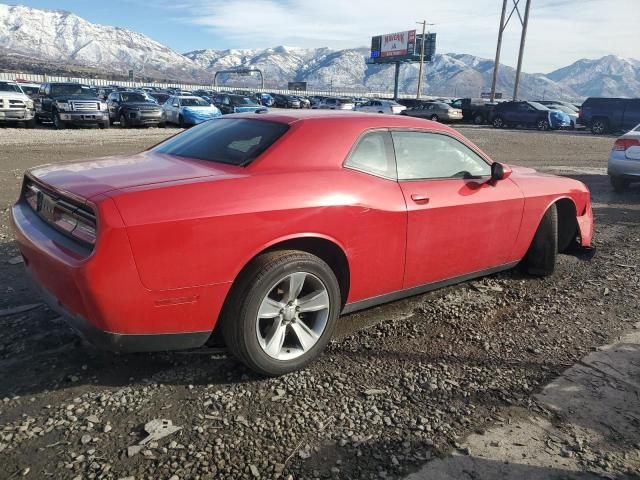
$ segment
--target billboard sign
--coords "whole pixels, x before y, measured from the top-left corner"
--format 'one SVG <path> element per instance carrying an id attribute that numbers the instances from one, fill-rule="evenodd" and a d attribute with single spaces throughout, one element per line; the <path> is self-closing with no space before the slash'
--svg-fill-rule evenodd
<path id="1" fill-rule="evenodd" d="M 381 40 L 380 57 L 396 57 L 413 55 L 415 51 L 415 43 L 416 33 L 415 29 L 410 31 L 406 31 L 387 34 L 381 36 Z"/>
<path id="2" fill-rule="evenodd" d="M 424 40 L 424 60 L 430 63 L 434 59 L 436 51 L 436 33 L 426 33 Z M 422 47 L 422 35 L 416 35 L 416 54 L 419 60 Z"/>
<path id="3" fill-rule="evenodd" d="M 306 91 L 307 89 L 307 82 L 297 81 L 293 81 L 295 82 L 288 82 L 288 90 L 293 91 Z"/>

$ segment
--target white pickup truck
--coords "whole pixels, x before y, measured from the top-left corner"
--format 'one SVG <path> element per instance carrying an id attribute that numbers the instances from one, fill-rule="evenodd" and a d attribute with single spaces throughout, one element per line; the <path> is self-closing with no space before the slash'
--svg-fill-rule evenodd
<path id="1" fill-rule="evenodd" d="M 34 102 L 22 90 L 18 83 L 10 81 L 0 81 L 0 123 L 11 122 L 18 122 L 23 124 L 28 128 L 33 128 L 35 125 L 35 115 Z"/>

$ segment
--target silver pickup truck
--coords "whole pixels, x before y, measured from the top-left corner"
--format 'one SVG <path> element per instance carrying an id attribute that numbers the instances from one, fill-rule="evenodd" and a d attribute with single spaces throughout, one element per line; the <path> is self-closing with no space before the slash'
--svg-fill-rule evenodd
<path id="1" fill-rule="evenodd" d="M 16 123 L 21 123 L 28 128 L 33 128 L 35 125 L 35 114 L 34 103 L 22 90 L 18 83 L 9 81 L 0 81 L 0 123 L 11 122 Z"/>

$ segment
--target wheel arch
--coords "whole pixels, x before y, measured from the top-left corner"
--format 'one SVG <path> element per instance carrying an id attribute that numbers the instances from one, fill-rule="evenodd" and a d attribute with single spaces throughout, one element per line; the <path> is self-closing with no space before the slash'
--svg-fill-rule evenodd
<path id="1" fill-rule="evenodd" d="M 332 270 L 338 281 L 340 289 L 342 308 L 346 303 L 350 288 L 350 269 L 348 257 L 345 248 L 340 242 L 333 238 L 325 235 L 312 233 L 294 235 L 274 240 L 256 251 L 245 261 L 242 267 L 237 273 L 234 278 L 234 284 L 240 276 L 248 267 L 254 259 L 265 253 L 278 250 L 297 250 L 306 252 L 316 256 L 326 262 Z"/>
<path id="2" fill-rule="evenodd" d="M 558 228 L 558 252 L 561 253 L 567 250 L 575 239 L 579 232 L 579 227 L 577 219 L 577 208 L 574 200 L 569 196 L 560 196 L 552 199 L 541 212 L 534 235 L 538 228 L 544 216 L 551 206 L 555 205 L 557 210 Z"/>

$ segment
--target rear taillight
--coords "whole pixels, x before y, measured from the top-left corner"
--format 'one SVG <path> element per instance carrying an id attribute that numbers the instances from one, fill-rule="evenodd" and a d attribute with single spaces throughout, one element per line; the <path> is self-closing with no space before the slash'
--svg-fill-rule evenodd
<path id="1" fill-rule="evenodd" d="M 43 189 L 29 181 L 25 184 L 23 196 L 26 202 L 35 213 L 41 218 L 54 226 L 59 230 L 87 244 L 91 245 L 95 244 L 96 238 L 96 218 L 92 211 L 87 207 L 74 204 L 59 196 Z"/>
<path id="2" fill-rule="evenodd" d="M 634 146 L 640 146 L 640 139 L 622 138 L 616 140 L 613 147 L 613 151 L 625 151 L 630 148 Z"/>
<path id="3" fill-rule="evenodd" d="M 52 221 L 58 228 L 67 232 L 76 238 L 86 243 L 93 245 L 96 239 L 96 230 L 95 217 L 90 213 L 82 209 L 78 208 L 63 201 L 59 201 L 53 208 Z"/>

